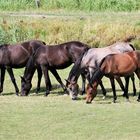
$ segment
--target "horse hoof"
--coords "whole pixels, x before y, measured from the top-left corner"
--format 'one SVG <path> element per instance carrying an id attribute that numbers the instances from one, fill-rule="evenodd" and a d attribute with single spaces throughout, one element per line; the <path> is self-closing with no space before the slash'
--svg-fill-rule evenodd
<path id="1" fill-rule="evenodd" d="M 116 102 L 116 100 L 113 100 L 112 103 L 115 104 Z"/>
<path id="2" fill-rule="evenodd" d="M 77 98 L 72 98 L 73 101 L 77 100 Z"/>
<path id="3" fill-rule="evenodd" d="M 123 93 L 123 97 L 126 97 L 125 93 L 124 95 Z"/>
<path id="4" fill-rule="evenodd" d="M 130 100 L 128 99 L 126 99 L 126 102 L 130 103 Z"/>
<path id="5" fill-rule="evenodd" d="M 49 93 L 47 93 L 43 95 L 45 96 L 43 97 L 47 97 L 49 94 Z"/>
<path id="6" fill-rule="evenodd" d="M 106 96 L 102 96 L 104 97 L 101 99 L 105 100 L 106 98 Z"/>
<path id="7" fill-rule="evenodd" d="M 86 104 L 91 104 L 91 102 L 90 101 L 86 101 Z"/>

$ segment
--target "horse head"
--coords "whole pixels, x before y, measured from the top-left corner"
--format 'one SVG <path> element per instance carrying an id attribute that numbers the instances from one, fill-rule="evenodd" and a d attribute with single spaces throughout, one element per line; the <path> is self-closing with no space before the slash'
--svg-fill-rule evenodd
<path id="1" fill-rule="evenodd" d="M 27 96 L 32 86 L 31 82 L 27 81 L 24 77 L 21 77 L 21 96 Z"/>
<path id="2" fill-rule="evenodd" d="M 72 82 L 68 80 L 66 80 L 66 86 L 70 96 L 72 100 L 76 100 L 78 95 L 79 89 L 79 84 L 78 86 L 77 82 L 73 82 L 72 80 Z"/>

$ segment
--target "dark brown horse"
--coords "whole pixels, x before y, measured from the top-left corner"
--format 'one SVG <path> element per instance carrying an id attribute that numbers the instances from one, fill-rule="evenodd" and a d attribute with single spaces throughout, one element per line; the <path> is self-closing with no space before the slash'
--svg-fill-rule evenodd
<path id="1" fill-rule="evenodd" d="M 125 90 L 126 98 L 129 99 L 128 92 L 129 77 L 135 72 L 138 78 L 140 79 L 140 52 L 138 51 L 132 51 L 134 52 L 129 52 L 122 54 L 114 54 L 106 56 L 102 61 L 99 67 L 100 68 L 97 68 L 95 73 L 92 76 L 91 81 L 90 79 L 90 84 L 88 84 L 87 89 L 87 96 L 86 101 L 87 103 L 91 103 L 91 102 L 96 95 L 97 93 L 97 87 L 99 83 L 103 76 L 107 76 L 107 77 L 111 78 L 112 82 L 112 86 L 113 92 L 114 97 L 113 102 L 115 102 L 117 98 L 115 88 L 114 80 L 114 76 L 125 77 L 126 81 L 126 85 Z M 139 93 L 138 101 L 140 101 L 140 95 Z"/>
<path id="2" fill-rule="evenodd" d="M 89 47 L 85 44 L 77 41 L 70 41 L 72 42 L 68 42 L 61 44 L 57 45 L 53 45 L 49 46 L 41 45 L 40 46 L 36 51 L 30 58 L 27 65 L 25 70 L 24 75 L 22 78 L 21 91 L 21 95 L 26 96 L 24 95 L 28 95 L 32 85 L 31 82 L 34 72 L 36 68 L 41 67 L 42 70 L 44 74 L 46 86 L 46 97 L 50 92 L 50 87 L 47 85 L 50 85 L 50 80 L 48 74 L 48 70 L 50 70 L 52 74 L 56 77 L 57 80 L 61 85 L 64 91 L 66 91 L 66 88 L 56 70 L 57 69 L 62 69 L 66 68 L 76 61 L 82 52 L 84 52 Z M 84 93 L 85 88 L 84 88 L 85 86 L 82 87 Z M 84 83 L 85 83 L 85 78 L 83 78 Z M 84 85 L 86 84 L 82 84 Z"/>
<path id="3" fill-rule="evenodd" d="M 4 91 L 3 90 L 3 85 L 5 76 L 5 72 L 6 68 L 14 85 L 17 96 L 19 91 L 19 90 L 15 80 L 12 68 L 21 68 L 25 67 L 26 64 L 29 58 L 32 53 L 33 52 L 41 45 L 46 44 L 42 41 L 38 40 L 30 40 L 32 41 L 27 41 L 20 44 L 11 45 L 5 44 L 0 46 L 0 66 L 1 70 L 0 85 L 0 92 Z M 37 92 L 40 88 L 40 82 L 42 74 L 41 70 L 42 69 L 38 68 L 38 79 Z"/>

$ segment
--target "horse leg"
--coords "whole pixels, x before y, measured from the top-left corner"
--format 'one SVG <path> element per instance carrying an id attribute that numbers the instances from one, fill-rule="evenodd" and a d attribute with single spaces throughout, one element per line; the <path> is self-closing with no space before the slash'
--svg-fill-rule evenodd
<path id="1" fill-rule="evenodd" d="M 102 90 L 103 98 L 104 100 L 106 96 L 106 90 L 103 85 L 102 81 L 101 80 L 99 84 Z"/>
<path id="2" fill-rule="evenodd" d="M 37 95 L 40 89 L 40 85 L 42 76 L 42 72 L 41 67 L 38 67 L 37 70 L 38 75 L 38 79 L 36 91 L 36 93 Z"/>
<path id="3" fill-rule="evenodd" d="M 13 71 L 11 67 L 8 67 L 6 68 L 10 76 L 12 82 L 15 88 L 16 94 L 17 96 L 19 92 L 19 91 L 18 87 L 16 83 L 15 77 L 14 76 Z"/>
<path id="4" fill-rule="evenodd" d="M 50 93 L 50 89 L 48 85 L 49 85 L 50 81 L 48 73 L 48 68 L 46 66 L 42 65 L 41 64 L 41 68 L 45 78 L 46 90 L 45 96 L 46 96 Z"/>
<path id="5" fill-rule="evenodd" d="M 125 96 L 128 102 L 129 100 L 128 91 L 129 79 L 131 77 L 128 76 L 126 77 L 125 78 L 126 83 L 125 86 Z"/>
<path id="6" fill-rule="evenodd" d="M 3 92 L 3 87 L 5 75 L 5 67 L 2 67 L 1 70 L 0 83 L 0 93 Z"/>
<path id="7" fill-rule="evenodd" d="M 85 87 L 86 79 L 85 75 L 81 73 L 82 81 L 82 96 L 85 92 Z"/>
<path id="8" fill-rule="evenodd" d="M 60 84 L 64 91 L 65 93 L 67 90 L 67 89 L 65 85 L 63 83 L 61 79 L 56 70 L 56 69 L 51 68 L 50 70 L 52 74 L 53 74 L 56 79 Z"/>
<path id="9" fill-rule="evenodd" d="M 140 87 L 140 70 L 136 70 L 135 72 L 137 76 L 139 79 L 139 89 Z M 137 101 L 140 102 L 140 90 L 139 93 Z"/>
<path id="10" fill-rule="evenodd" d="M 110 78 L 110 80 L 113 92 L 113 102 L 115 103 L 117 99 L 115 87 L 115 84 L 114 77 L 112 78 Z"/>
<path id="11" fill-rule="evenodd" d="M 125 88 L 120 77 L 116 76 L 115 78 L 117 81 L 119 85 L 124 93 L 123 94 L 124 98 L 126 96 L 125 93 Z"/>
<path id="12" fill-rule="evenodd" d="M 133 86 L 133 96 L 136 96 L 136 90 L 135 81 L 134 72 L 131 76 L 131 78 Z"/>

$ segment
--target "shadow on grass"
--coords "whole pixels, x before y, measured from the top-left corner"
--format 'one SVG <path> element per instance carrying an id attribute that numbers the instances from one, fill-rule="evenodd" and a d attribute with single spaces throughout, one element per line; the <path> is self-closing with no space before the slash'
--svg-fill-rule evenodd
<path id="1" fill-rule="evenodd" d="M 50 93 L 50 94 L 54 94 L 58 96 L 63 95 L 65 94 L 61 86 L 62 85 L 56 84 L 54 85 L 52 85 L 52 89 Z M 47 87 L 41 87 L 39 93 L 37 94 L 33 94 L 36 93 L 36 88 L 32 88 L 30 91 L 29 96 L 41 96 L 45 94 L 46 88 Z M 109 103 L 108 104 L 112 103 L 112 101 L 103 100 L 102 98 L 103 96 L 102 91 L 103 90 L 99 89 L 97 91 L 98 95 L 97 93 L 98 98 L 96 100 L 97 102 L 98 100 L 101 104 Z M 107 91 L 106 95 L 106 99 L 112 99 L 113 101 L 113 92 L 111 95 L 110 92 L 112 92 L 112 88 L 106 88 L 106 93 Z M 1 96 L 5 96 L 16 95 L 15 92 L 4 93 L 4 91 L 1 95 Z M 116 94 L 121 91 L 122 93 L 122 94 L 117 95 L 117 97 L 121 97 L 123 96 L 123 91 L 120 89 L 116 89 Z M 80 94 L 80 98 L 79 96 L 77 100 L 77 101 L 80 100 L 85 100 L 85 96 L 86 94 L 83 95 L 83 96 Z M 132 97 L 133 97 L 133 93 L 129 93 L 129 96 Z M 81 93 L 81 89 L 80 88 L 80 92 Z M 137 91 L 137 95 L 139 94 Z M 104 101 L 102 102 L 99 101 Z M 20 93 L 19 94 L 20 96 Z"/>

